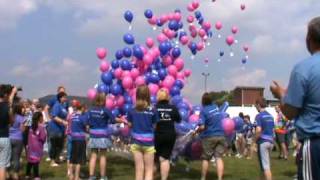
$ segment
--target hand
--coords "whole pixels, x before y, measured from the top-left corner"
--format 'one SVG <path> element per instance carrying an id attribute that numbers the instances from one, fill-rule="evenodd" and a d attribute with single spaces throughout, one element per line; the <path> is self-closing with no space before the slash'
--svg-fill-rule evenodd
<path id="1" fill-rule="evenodd" d="M 11 91 L 11 94 L 15 95 L 18 91 L 18 88 L 17 87 L 13 87 Z"/>
<path id="2" fill-rule="evenodd" d="M 284 96 L 286 92 L 286 89 L 284 88 L 280 85 L 279 84 L 277 81 L 273 81 L 273 82 L 270 87 L 270 90 L 275 98 L 278 99 L 282 99 Z"/>
<path id="3" fill-rule="evenodd" d="M 68 122 L 66 121 L 62 121 L 62 124 L 65 126 L 69 125 L 68 124 Z"/>

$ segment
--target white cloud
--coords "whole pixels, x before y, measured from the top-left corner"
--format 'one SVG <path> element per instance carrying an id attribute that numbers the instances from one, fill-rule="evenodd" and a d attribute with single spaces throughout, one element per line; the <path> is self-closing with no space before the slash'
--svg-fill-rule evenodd
<path id="1" fill-rule="evenodd" d="M 232 70 L 231 76 L 226 79 L 227 83 L 230 84 L 231 87 L 240 86 L 264 86 L 266 81 L 267 74 L 266 70 L 262 69 L 255 69 L 251 71 L 249 70 L 242 69 L 238 69 L 236 70 Z"/>
<path id="2" fill-rule="evenodd" d="M 13 68 L 10 73 L 11 74 L 15 76 L 22 77 L 30 76 L 28 75 L 31 73 L 31 69 L 27 66 L 23 65 L 18 65 L 14 67 Z"/>

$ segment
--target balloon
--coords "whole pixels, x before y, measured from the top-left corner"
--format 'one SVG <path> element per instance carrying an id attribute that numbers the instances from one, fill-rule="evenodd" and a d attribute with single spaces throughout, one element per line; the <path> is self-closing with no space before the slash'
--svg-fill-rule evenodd
<path id="1" fill-rule="evenodd" d="M 224 56 L 224 51 L 220 51 L 219 56 L 220 54 L 220 57 Z"/>
<path id="2" fill-rule="evenodd" d="M 215 25 L 216 29 L 219 30 L 222 28 L 222 23 L 219 21 L 217 21 Z"/>
<path id="3" fill-rule="evenodd" d="M 178 104 L 183 100 L 181 96 L 179 95 L 175 95 L 177 96 L 173 96 L 171 100 L 172 103 L 176 105 Z"/>
<path id="4" fill-rule="evenodd" d="M 184 86 L 184 82 L 180 80 L 176 80 L 174 84 L 174 86 L 176 86 L 180 88 L 181 90 Z"/>
<path id="5" fill-rule="evenodd" d="M 131 67 L 131 62 L 128 60 L 121 60 L 120 63 L 121 68 L 124 70 L 131 70 L 132 66 Z"/>
<path id="6" fill-rule="evenodd" d="M 177 75 L 177 71 L 178 71 L 176 66 L 172 65 L 171 64 L 168 68 L 168 73 L 173 76 L 176 76 Z"/>
<path id="7" fill-rule="evenodd" d="M 120 59 L 123 57 L 123 50 L 117 50 L 115 54 L 115 58 L 119 60 Z"/>
<path id="8" fill-rule="evenodd" d="M 231 30 L 232 33 L 235 34 L 238 32 L 238 28 L 235 26 L 233 26 Z"/>
<path id="9" fill-rule="evenodd" d="M 130 134 L 130 129 L 128 125 L 126 125 L 122 128 L 120 128 L 120 132 L 123 137 L 128 137 Z"/>
<path id="10" fill-rule="evenodd" d="M 132 79 L 136 79 L 139 75 L 140 73 L 138 69 L 134 68 L 130 71 L 130 75 Z"/>
<path id="11" fill-rule="evenodd" d="M 181 119 L 185 120 L 186 119 L 188 118 L 188 111 L 184 109 L 180 109 L 179 112 Z"/>
<path id="12" fill-rule="evenodd" d="M 160 21 L 162 25 L 163 24 L 167 22 L 168 20 L 168 16 L 164 14 L 160 17 Z"/>
<path id="13" fill-rule="evenodd" d="M 114 109 L 110 112 L 112 112 L 113 117 L 117 117 L 121 114 L 120 113 L 119 109 Z"/>
<path id="14" fill-rule="evenodd" d="M 204 29 L 200 29 L 198 32 L 199 36 L 202 38 L 206 35 L 206 31 Z"/>
<path id="15" fill-rule="evenodd" d="M 226 42 L 230 47 L 234 42 L 234 37 L 232 35 L 229 35 L 228 37 L 227 35 Z"/>
<path id="16" fill-rule="evenodd" d="M 169 22 L 168 26 L 170 30 L 178 31 L 177 30 L 179 29 L 179 25 L 177 21 L 175 20 L 173 20 Z"/>
<path id="17" fill-rule="evenodd" d="M 145 78 L 142 76 L 138 76 L 135 81 L 136 86 L 140 86 L 145 84 Z"/>
<path id="18" fill-rule="evenodd" d="M 190 12 L 191 12 L 195 10 L 193 6 L 192 7 L 192 3 L 191 3 L 187 6 L 187 10 Z"/>
<path id="19" fill-rule="evenodd" d="M 200 11 L 196 11 L 195 14 L 196 19 L 200 20 L 199 19 L 203 16 L 202 15 Z"/>
<path id="20" fill-rule="evenodd" d="M 162 83 L 162 86 L 168 89 L 171 89 L 172 85 L 173 86 L 175 79 L 171 76 L 170 75 L 166 77 Z"/>
<path id="21" fill-rule="evenodd" d="M 171 53 L 171 54 L 173 58 L 177 58 L 181 55 L 181 51 L 180 48 L 176 47 L 175 49 L 174 47 Z"/>
<path id="22" fill-rule="evenodd" d="M 122 71 L 123 72 L 121 68 L 117 68 L 116 70 L 115 68 L 114 74 L 115 78 L 120 79 L 121 79 L 122 75 Z"/>
<path id="23" fill-rule="evenodd" d="M 128 76 L 131 77 L 131 72 L 127 70 L 124 70 L 121 75 L 121 79 L 123 79 L 123 78 Z"/>
<path id="24" fill-rule="evenodd" d="M 149 90 L 151 94 L 152 95 L 156 95 L 159 89 L 159 86 L 155 84 L 152 83 L 148 85 Z"/>
<path id="25" fill-rule="evenodd" d="M 108 97 L 106 100 L 106 108 L 109 108 L 107 109 L 112 110 L 114 107 L 114 100 L 112 98 Z"/>
<path id="26" fill-rule="evenodd" d="M 198 8 L 200 4 L 199 5 L 199 1 L 195 0 L 192 2 L 192 5 L 193 9 L 197 9 Z"/>
<path id="27" fill-rule="evenodd" d="M 116 96 L 122 94 L 122 89 L 120 85 L 118 84 L 113 84 L 111 87 L 111 93 Z"/>
<path id="28" fill-rule="evenodd" d="M 130 45 L 135 43 L 135 40 L 133 35 L 129 33 L 127 33 L 123 36 L 123 40 L 125 43 Z"/>
<path id="29" fill-rule="evenodd" d="M 243 58 L 241 62 L 243 63 L 241 64 L 246 64 L 247 63 L 247 59 L 245 58 Z"/>
<path id="30" fill-rule="evenodd" d="M 167 36 L 165 34 L 161 33 L 157 36 L 157 39 L 159 43 L 163 43 L 164 41 L 168 40 Z"/>
<path id="31" fill-rule="evenodd" d="M 150 99 L 152 104 L 153 104 L 153 105 L 157 103 L 157 97 L 154 95 L 152 95 Z"/>
<path id="32" fill-rule="evenodd" d="M 168 50 L 169 52 L 168 44 L 166 42 L 162 42 L 161 44 L 160 42 L 159 48 L 161 55 L 163 55 L 167 54 Z"/>
<path id="33" fill-rule="evenodd" d="M 107 61 L 102 61 L 100 64 L 100 70 L 101 72 L 105 72 L 109 70 L 110 66 L 109 62 Z"/>
<path id="34" fill-rule="evenodd" d="M 123 96 L 118 96 L 116 99 L 116 103 L 117 107 L 122 107 L 124 104 L 125 100 Z"/>
<path id="35" fill-rule="evenodd" d="M 103 93 L 108 94 L 109 92 L 109 87 L 103 83 L 101 84 L 99 84 L 97 90 L 99 93 Z"/>
<path id="36" fill-rule="evenodd" d="M 194 19 L 195 18 L 191 15 L 190 14 L 187 18 L 187 22 L 189 23 L 193 23 Z"/>
<path id="37" fill-rule="evenodd" d="M 211 26 L 210 22 L 203 22 L 202 26 L 204 30 L 205 29 L 207 32 L 211 27 Z"/>
<path id="38" fill-rule="evenodd" d="M 197 45 L 197 50 L 200 51 L 204 49 L 205 45 L 203 42 L 199 42 Z"/>
<path id="39" fill-rule="evenodd" d="M 241 4 L 240 8 L 242 9 L 240 10 L 245 10 L 246 7 L 245 4 Z"/>
<path id="40" fill-rule="evenodd" d="M 229 118 L 226 118 L 222 120 L 222 126 L 226 135 L 231 135 L 233 133 L 235 126 L 235 124 L 233 120 Z"/>
<path id="41" fill-rule="evenodd" d="M 148 18 L 148 23 L 151 25 L 156 25 L 157 21 L 157 18 L 153 16 L 149 19 Z"/>
<path id="42" fill-rule="evenodd" d="M 248 45 L 244 45 L 243 48 L 243 49 L 246 53 L 247 51 L 248 53 L 249 47 Z"/>
<path id="43" fill-rule="evenodd" d="M 144 54 L 140 46 L 139 45 L 135 45 L 133 48 L 133 54 L 137 59 L 142 60 L 144 55 Z"/>
<path id="44" fill-rule="evenodd" d="M 105 72 L 101 74 L 101 78 L 102 82 L 106 84 L 106 85 L 110 85 L 112 83 L 113 79 L 113 74 L 109 71 L 110 72 Z"/>
<path id="45" fill-rule="evenodd" d="M 184 80 L 185 78 L 185 76 L 183 72 L 178 72 L 176 78 L 179 80 Z"/>
<path id="46" fill-rule="evenodd" d="M 185 76 L 188 77 L 192 74 L 192 71 L 188 69 L 187 68 L 184 72 Z"/>
<path id="47" fill-rule="evenodd" d="M 123 50 L 123 55 L 126 57 L 131 57 L 132 53 L 132 51 L 129 47 L 125 47 Z"/>
<path id="48" fill-rule="evenodd" d="M 183 36 L 180 38 L 180 42 L 184 45 L 188 44 L 189 40 L 188 36 Z"/>
<path id="49" fill-rule="evenodd" d="M 184 67 L 184 63 L 183 59 L 179 58 L 177 58 L 174 62 L 174 66 L 176 67 L 177 71 L 181 71 Z"/>
<path id="50" fill-rule="evenodd" d="M 104 48 L 97 48 L 96 51 L 97 57 L 101 60 L 105 58 L 107 54 L 107 50 Z"/>
<path id="51" fill-rule="evenodd" d="M 163 79 L 167 76 L 167 72 L 165 68 L 162 68 L 164 69 L 160 69 L 158 72 L 158 75 L 160 79 L 161 80 L 165 80 Z"/>
<path id="52" fill-rule="evenodd" d="M 124 17 L 127 22 L 131 23 L 133 19 L 133 13 L 131 11 L 127 10 L 124 14 Z"/>
<path id="53" fill-rule="evenodd" d="M 153 39 L 149 37 L 148 39 L 147 37 L 146 43 L 147 47 L 151 48 L 152 46 L 153 48 L 154 43 Z"/>
<path id="54" fill-rule="evenodd" d="M 173 19 L 177 21 L 178 23 L 181 19 L 181 13 L 179 12 L 175 12 L 174 15 Z"/>
<path id="55" fill-rule="evenodd" d="M 173 86 L 170 92 L 170 93 L 172 96 L 179 95 L 180 95 L 180 88 L 176 86 Z"/>
<path id="56" fill-rule="evenodd" d="M 146 54 L 143 59 L 144 63 L 147 65 L 149 65 L 153 63 L 153 58 L 150 54 Z"/>
<path id="57" fill-rule="evenodd" d="M 149 19 L 153 17 L 153 14 L 152 10 L 148 9 L 146 9 L 144 13 L 145 17 Z"/>
<path id="58" fill-rule="evenodd" d="M 89 89 L 87 95 L 88 99 L 90 100 L 94 100 L 94 98 L 95 98 L 97 93 L 96 89 Z"/>

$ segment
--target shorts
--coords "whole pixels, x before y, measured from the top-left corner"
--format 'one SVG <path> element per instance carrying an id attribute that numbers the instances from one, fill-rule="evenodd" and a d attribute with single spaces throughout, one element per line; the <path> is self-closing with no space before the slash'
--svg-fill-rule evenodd
<path id="1" fill-rule="evenodd" d="M 248 145 L 249 146 L 253 144 L 253 138 L 247 138 L 246 141 L 246 145 Z"/>
<path id="2" fill-rule="evenodd" d="M 156 152 L 155 147 L 153 146 L 144 146 L 136 144 L 132 144 L 130 148 L 131 152 L 134 152 L 132 153 L 137 152 L 148 153 L 152 154 Z"/>
<path id="3" fill-rule="evenodd" d="M 10 166 L 11 152 L 11 143 L 9 138 L 0 138 L 0 168 L 6 168 Z"/>
<path id="4" fill-rule="evenodd" d="M 243 134 L 241 133 L 236 133 L 236 140 L 242 139 L 243 138 Z"/>
<path id="5" fill-rule="evenodd" d="M 85 164 L 86 160 L 86 144 L 85 140 L 72 140 L 72 145 L 71 152 L 70 163 L 73 164 Z"/>
<path id="6" fill-rule="evenodd" d="M 70 160 L 71 158 L 72 144 L 72 138 L 69 134 L 67 137 L 67 160 Z"/>
<path id="7" fill-rule="evenodd" d="M 166 133 L 168 134 L 156 134 L 155 137 L 155 143 L 156 155 L 157 157 L 161 157 L 165 159 L 169 159 L 171 155 L 176 139 L 176 135 L 171 133 Z"/>
<path id="8" fill-rule="evenodd" d="M 285 143 L 286 141 L 286 134 L 282 134 L 276 133 L 276 139 L 278 143 Z"/>
<path id="9" fill-rule="evenodd" d="M 272 170 L 270 168 L 270 152 L 271 152 L 273 148 L 273 144 L 270 142 L 264 142 L 260 144 L 258 144 L 258 157 L 261 170 L 262 171 Z"/>
<path id="10" fill-rule="evenodd" d="M 108 138 L 90 138 L 89 140 L 88 147 L 91 149 L 108 149 L 108 148 L 112 147 L 112 143 L 110 139 Z"/>
<path id="11" fill-rule="evenodd" d="M 216 136 L 218 137 L 214 137 L 204 138 L 202 141 L 202 145 L 203 151 L 201 157 L 202 160 L 211 160 L 212 156 L 213 156 L 216 158 L 220 158 L 222 157 L 225 150 L 225 145 L 226 141 L 225 137 L 221 136 L 222 137 L 218 136 L 220 137 Z"/>

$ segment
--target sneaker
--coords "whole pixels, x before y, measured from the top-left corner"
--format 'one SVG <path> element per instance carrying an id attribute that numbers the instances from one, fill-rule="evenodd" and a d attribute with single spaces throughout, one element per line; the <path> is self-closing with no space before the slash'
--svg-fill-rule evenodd
<path id="1" fill-rule="evenodd" d="M 106 177 L 101 177 L 100 180 L 108 180 L 108 178 Z"/>
<path id="2" fill-rule="evenodd" d="M 60 165 L 55 162 L 53 162 L 49 165 L 52 167 L 58 167 Z"/>
<path id="3" fill-rule="evenodd" d="M 94 176 L 90 176 L 88 180 L 96 180 L 96 177 Z"/>

